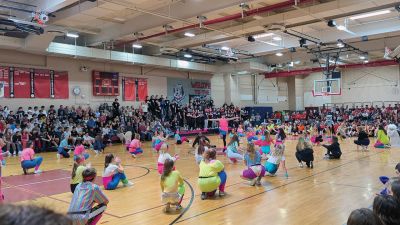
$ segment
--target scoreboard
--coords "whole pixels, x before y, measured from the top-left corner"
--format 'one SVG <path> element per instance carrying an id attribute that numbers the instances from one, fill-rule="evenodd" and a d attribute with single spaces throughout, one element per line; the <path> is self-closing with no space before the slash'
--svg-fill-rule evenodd
<path id="1" fill-rule="evenodd" d="M 93 95 L 96 96 L 118 96 L 119 94 L 119 73 L 113 72 L 109 72 L 93 71 L 92 77 L 93 83 Z"/>

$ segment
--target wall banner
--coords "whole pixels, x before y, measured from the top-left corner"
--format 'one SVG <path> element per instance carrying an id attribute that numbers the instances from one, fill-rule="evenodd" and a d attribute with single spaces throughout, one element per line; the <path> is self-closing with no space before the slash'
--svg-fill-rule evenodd
<path id="1" fill-rule="evenodd" d="M 211 99 L 211 82 L 208 80 L 186 79 L 178 78 L 167 78 L 167 87 L 168 99 L 169 99 L 180 104 L 188 104 L 190 99 L 195 96 L 199 96 L 203 99 Z"/>

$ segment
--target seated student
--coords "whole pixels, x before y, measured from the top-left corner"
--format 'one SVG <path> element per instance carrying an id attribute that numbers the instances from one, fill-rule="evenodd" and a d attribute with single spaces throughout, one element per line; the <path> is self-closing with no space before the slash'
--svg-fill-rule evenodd
<path id="1" fill-rule="evenodd" d="M 125 144 L 127 151 L 129 151 L 129 146 L 132 140 L 132 133 L 131 131 L 127 131 L 124 136 Z M 140 137 L 140 135 L 138 136 Z M 138 139 L 140 140 L 140 138 Z"/>
<path id="2" fill-rule="evenodd" d="M 0 164 L 1 164 L 5 165 L 3 164 L 4 160 L 4 157 L 8 155 L 7 151 L 6 153 L 4 153 L 2 152 L 2 148 L 6 145 L 3 139 L 1 137 L 0 139 Z M 4 199 L 4 196 L 2 190 L 2 165 L 0 165 L 0 206 Z"/>
<path id="3" fill-rule="evenodd" d="M 169 212 L 171 205 L 176 205 L 176 210 L 180 210 L 182 208 L 181 203 L 185 192 L 185 188 L 183 179 L 178 170 L 174 170 L 174 161 L 167 158 L 164 163 L 164 167 L 163 172 L 161 176 L 161 182 L 160 182 L 162 194 L 162 203 L 166 205 L 165 212 Z"/>
<path id="4" fill-rule="evenodd" d="M 235 163 L 239 160 L 243 160 L 243 155 L 240 154 L 238 150 L 239 146 L 239 140 L 237 135 L 235 134 L 230 140 L 227 147 L 227 156 L 229 160 L 230 163 Z"/>
<path id="5" fill-rule="evenodd" d="M 224 166 L 220 160 L 216 160 L 216 151 L 213 149 L 209 149 L 204 152 L 203 159 L 200 163 L 199 168 L 200 168 L 198 182 L 199 187 L 202 193 L 201 195 L 201 199 L 204 200 L 208 197 L 214 196 L 218 188 L 220 197 L 225 195 L 225 187 L 227 176 L 224 170 Z"/>
<path id="6" fill-rule="evenodd" d="M 374 145 L 375 148 L 382 148 L 389 147 L 390 145 L 390 141 L 386 131 L 383 126 L 384 125 L 379 125 L 378 131 L 377 134 L 377 140 L 375 144 Z"/>
<path id="7" fill-rule="evenodd" d="M 83 140 L 82 144 L 86 147 L 88 148 L 92 148 L 94 143 L 95 139 L 88 134 L 90 133 L 85 133 L 84 137 L 83 135 Z"/>
<path id="8" fill-rule="evenodd" d="M 37 174 L 38 174 L 42 172 L 39 168 L 43 160 L 43 159 L 41 156 L 35 157 L 35 153 L 33 149 L 33 143 L 32 141 L 28 141 L 26 145 L 27 145 L 27 148 L 23 149 L 23 150 L 20 157 L 21 165 L 22 169 L 23 167 L 24 174 L 27 174 L 27 170 L 31 168 L 35 168 L 34 173 Z"/>
<path id="9" fill-rule="evenodd" d="M 69 158 L 70 156 L 69 152 L 70 153 L 74 147 L 73 146 L 73 139 L 71 138 L 64 138 L 60 143 L 58 147 L 57 156 L 58 159 L 62 158 L 60 157 Z"/>
<path id="10" fill-rule="evenodd" d="M 105 156 L 105 164 L 103 176 L 103 184 L 105 189 L 108 190 L 112 190 L 116 189 L 120 181 L 123 183 L 124 187 L 131 186 L 134 184 L 128 180 L 125 175 L 123 166 L 121 165 L 121 161 L 118 157 L 114 157 L 114 155 L 110 153 Z"/>
<path id="11" fill-rule="evenodd" d="M 312 145 L 308 142 L 305 141 L 303 137 L 300 137 L 298 141 L 298 143 L 296 147 L 296 152 L 295 156 L 299 163 L 299 167 L 303 168 L 303 161 L 305 162 L 308 168 L 313 168 L 313 163 L 314 159 Z"/>
<path id="12" fill-rule="evenodd" d="M 317 127 L 314 127 L 311 132 L 310 135 L 311 135 L 311 139 L 310 139 L 313 145 L 317 145 L 318 146 L 323 142 L 323 138 L 321 134 L 320 135 Z"/>
<path id="13" fill-rule="evenodd" d="M 73 225 L 72 221 L 67 216 L 57 213 L 52 210 L 46 208 L 33 205 L 29 205 L 25 204 L 21 205 L 7 204 L 0 204 L 0 224 L 3 225 Z"/>
<path id="14" fill-rule="evenodd" d="M 74 163 L 72 172 L 71 176 L 71 180 L 70 184 L 71 192 L 74 193 L 76 186 L 83 181 L 82 173 L 85 169 L 90 168 L 90 165 L 86 166 L 85 165 L 85 160 L 79 156 L 75 156 L 77 157 L 74 157 Z"/>
<path id="15" fill-rule="evenodd" d="M 159 155 L 157 163 L 157 166 L 159 174 L 161 174 L 163 173 L 164 163 L 166 159 L 169 159 L 175 161 L 179 159 L 179 156 L 177 154 L 173 157 L 168 153 L 169 149 L 169 146 L 165 143 L 164 142 L 160 148 Z"/>
<path id="16" fill-rule="evenodd" d="M 396 198 L 390 195 L 378 195 L 374 198 L 373 205 L 373 211 L 374 213 L 380 220 L 384 225 L 396 225 L 400 224 L 400 205 Z"/>
<path id="17" fill-rule="evenodd" d="M 97 175 L 95 168 L 87 168 L 82 172 L 83 182 L 77 185 L 71 201 L 70 206 L 67 213 L 73 222 L 74 225 L 96 225 L 99 221 L 106 209 L 109 201 L 108 199 L 101 190 L 99 186 L 94 183 L 94 181 Z M 94 208 L 94 204 L 97 204 Z"/>
<path id="18" fill-rule="evenodd" d="M 76 143 L 75 141 L 76 146 L 74 150 L 74 161 L 76 157 L 79 156 L 85 160 L 89 158 L 89 154 L 86 151 L 82 143 L 82 140 L 80 138 L 76 139 Z"/>
<path id="19" fill-rule="evenodd" d="M 190 141 L 186 138 L 188 137 L 181 137 L 179 133 L 180 133 L 179 130 L 176 130 L 176 132 L 174 136 L 175 140 L 176 140 L 176 144 L 180 145 L 181 144 L 184 142 L 190 143 Z"/>
<path id="20" fill-rule="evenodd" d="M 135 139 L 131 141 L 128 147 L 129 151 L 129 152 L 132 156 L 132 157 L 136 158 L 137 153 L 138 154 L 142 154 L 143 152 L 142 147 L 141 149 L 140 135 L 136 133 L 135 135 Z"/>
<path id="21" fill-rule="evenodd" d="M 247 169 L 243 170 L 241 178 L 248 180 L 250 180 L 250 185 L 253 186 L 257 184 L 257 185 L 261 185 L 261 180 L 262 178 L 265 174 L 265 169 L 263 165 L 261 163 L 261 155 L 258 150 L 257 152 L 254 144 L 250 142 L 247 146 L 247 151 L 245 155 L 244 156 L 244 162 L 247 167 Z"/>
<path id="22" fill-rule="evenodd" d="M 105 145 L 103 142 L 103 140 L 101 136 L 101 134 L 97 134 L 99 135 L 96 135 L 95 140 L 93 146 L 93 148 L 96 154 L 99 154 L 100 152 L 104 153 Z"/>
<path id="23" fill-rule="evenodd" d="M 338 138 L 336 136 L 332 136 L 332 141 L 331 145 L 321 145 L 327 149 L 327 153 L 325 154 L 324 159 L 340 159 L 340 158 L 342 154 L 340 147 L 340 144 L 338 142 Z"/>
<path id="24" fill-rule="evenodd" d="M 387 130 L 388 137 L 390 138 L 390 146 L 393 147 L 400 147 L 400 137 L 398 129 L 396 125 L 394 124 L 389 124 Z"/>
<path id="25" fill-rule="evenodd" d="M 373 212 L 371 209 L 365 208 L 360 208 L 362 209 L 357 209 L 352 211 L 348 218 L 347 223 L 347 225 L 381 225 L 380 220 Z"/>
<path id="26" fill-rule="evenodd" d="M 359 150 L 359 146 L 361 146 L 362 150 L 367 150 L 368 146 L 370 143 L 370 141 L 368 135 L 364 130 L 363 127 L 359 127 L 358 130 L 358 136 L 357 140 L 354 140 L 354 142 L 357 146 L 357 150 Z"/>

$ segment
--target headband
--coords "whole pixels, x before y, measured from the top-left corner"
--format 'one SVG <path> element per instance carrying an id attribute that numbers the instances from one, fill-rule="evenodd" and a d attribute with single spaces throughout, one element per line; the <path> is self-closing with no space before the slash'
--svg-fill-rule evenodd
<path id="1" fill-rule="evenodd" d="M 96 176 L 96 174 L 91 176 L 85 177 L 82 179 L 85 181 L 92 181 Z"/>

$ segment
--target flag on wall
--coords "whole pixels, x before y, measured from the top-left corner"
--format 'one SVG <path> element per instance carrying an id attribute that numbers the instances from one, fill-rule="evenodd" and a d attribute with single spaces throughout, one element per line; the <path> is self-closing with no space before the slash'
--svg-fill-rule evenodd
<path id="1" fill-rule="evenodd" d="M 139 78 L 137 79 L 138 99 L 140 101 L 144 101 L 148 95 L 148 86 L 147 79 Z"/>
<path id="2" fill-rule="evenodd" d="M 68 72 L 65 72 L 55 71 L 54 76 L 54 98 L 59 99 L 68 99 L 69 97 L 69 91 L 68 76 Z"/>
<path id="3" fill-rule="evenodd" d="M 134 78 L 123 77 L 123 100 L 126 101 L 135 101 L 136 99 L 136 79 Z"/>
<path id="4" fill-rule="evenodd" d="M 148 86 L 147 79 L 143 78 L 122 77 L 123 100 L 126 101 L 144 101 L 148 95 Z"/>
<path id="5" fill-rule="evenodd" d="M 31 81 L 30 70 L 25 68 L 15 68 L 13 74 L 13 81 L 12 83 L 10 78 L 10 83 L 13 87 L 9 90 L 13 90 L 13 93 L 11 93 L 14 98 L 30 98 L 31 96 Z"/>
<path id="6" fill-rule="evenodd" d="M 0 67 L 0 96 L 1 98 L 5 97 L 9 97 L 9 68 L 7 67 Z"/>
<path id="7" fill-rule="evenodd" d="M 51 84 L 50 75 L 50 71 L 48 70 L 40 70 L 36 69 L 34 72 L 34 93 L 36 98 L 49 98 L 51 97 L 50 88 L 50 82 Z"/>

